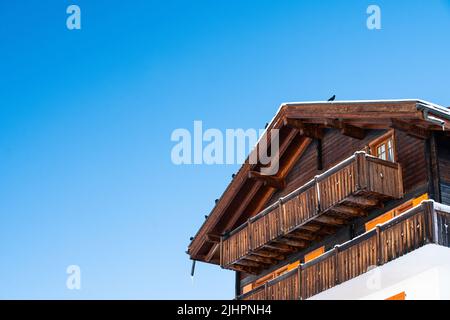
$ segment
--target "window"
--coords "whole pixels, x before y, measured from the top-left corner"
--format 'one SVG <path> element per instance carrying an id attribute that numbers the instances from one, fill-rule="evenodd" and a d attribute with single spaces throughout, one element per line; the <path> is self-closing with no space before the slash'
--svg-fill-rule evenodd
<path id="1" fill-rule="evenodd" d="M 388 221 L 396 216 L 397 216 L 406 211 L 420 204 L 423 200 L 427 200 L 428 199 L 428 195 L 426 192 L 425 194 L 410 200 L 383 214 L 371 220 L 365 224 L 365 231 L 369 231 L 373 229 L 379 224 L 381 224 Z"/>
<path id="2" fill-rule="evenodd" d="M 379 138 L 374 141 L 369 145 L 370 153 L 375 156 L 381 159 L 390 161 L 394 162 L 395 160 L 394 134 L 393 131 L 389 131 L 388 133 Z"/>
<path id="3" fill-rule="evenodd" d="M 325 247 L 323 246 L 310 252 L 304 256 L 304 259 L 305 263 L 312 260 L 316 258 L 325 252 Z"/>

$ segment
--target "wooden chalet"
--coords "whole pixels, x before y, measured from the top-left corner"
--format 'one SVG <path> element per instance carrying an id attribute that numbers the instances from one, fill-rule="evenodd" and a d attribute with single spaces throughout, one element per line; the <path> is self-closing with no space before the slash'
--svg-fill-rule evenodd
<path id="1" fill-rule="evenodd" d="M 363 275 L 372 268 L 383 266 L 428 244 L 449 247 L 450 195 L 450 110 L 422 100 L 385 100 L 381 101 L 352 101 L 284 103 L 266 129 L 266 135 L 273 129 L 279 129 L 279 170 L 275 176 L 263 176 L 258 174 L 261 164 L 251 164 L 246 161 L 234 177 L 188 247 L 188 255 L 194 260 L 218 265 L 236 272 L 236 299 L 307 299 Z"/>

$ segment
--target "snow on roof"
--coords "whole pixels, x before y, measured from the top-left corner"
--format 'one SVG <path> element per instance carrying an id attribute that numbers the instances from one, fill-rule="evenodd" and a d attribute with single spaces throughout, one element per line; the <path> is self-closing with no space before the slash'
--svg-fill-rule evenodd
<path id="1" fill-rule="evenodd" d="M 269 123 L 267 127 L 263 133 L 259 138 L 255 146 L 258 145 L 262 138 L 266 133 L 268 129 L 272 124 L 276 117 L 284 106 L 295 105 L 323 104 L 340 104 L 344 103 L 348 104 L 369 103 L 386 103 L 393 102 L 391 103 L 410 102 L 415 102 L 428 109 L 435 111 L 440 114 L 446 116 L 450 119 L 450 109 L 430 102 L 425 100 L 419 99 L 380 99 L 378 100 L 348 100 L 326 101 L 309 101 L 287 102 L 281 103 L 277 111 Z"/>

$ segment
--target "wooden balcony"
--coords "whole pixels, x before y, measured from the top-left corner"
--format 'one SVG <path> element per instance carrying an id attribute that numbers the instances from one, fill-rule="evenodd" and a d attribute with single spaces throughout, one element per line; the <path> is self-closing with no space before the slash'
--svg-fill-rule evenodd
<path id="1" fill-rule="evenodd" d="M 349 158 L 328 170 L 250 219 L 228 235 L 221 238 L 220 249 L 220 262 L 222 267 L 254 274 L 258 274 L 264 269 L 285 259 L 286 255 L 290 254 L 307 247 L 313 242 L 319 240 L 326 235 L 333 234 L 341 226 L 349 223 L 356 217 L 366 215 L 369 209 L 380 206 L 388 199 L 399 198 L 403 197 L 402 171 L 399 164 L 379 159 L 362 152 L 358 152 Z"/>
<path id="2" fill-rule="evenodd" d="M 431 201 L 425 201 L 419 205 L 370 231 L 342 245 L 338 246 L 306 264 L 302 264 L 297 268 L 239 297 L 244 300 L 291 300 L 306 299 L 328 289 L 358 276 L 368 271 L 375 266 L 382 265 L 423 246 L 428 243 L 434 243 L 445 246 L 450 248 L 450 231 L 448 227 L 450 220 L 450 207 Z"/>

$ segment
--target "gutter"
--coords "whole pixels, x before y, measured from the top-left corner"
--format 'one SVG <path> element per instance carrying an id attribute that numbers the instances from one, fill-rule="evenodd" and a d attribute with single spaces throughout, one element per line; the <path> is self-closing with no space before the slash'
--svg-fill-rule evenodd
<path id="1" fill-rule="evenodd" d="M 417 105 L 417 109 L 422 112 L 425 121 L 429 122 L 435 125 L 441 126 L 444 132 L 446 121 L 443 119 L 450 121 L 450 111 L 443 108 L 425 104 L 426 103 L 418 102 Z M 445 119 L 438 118 L 441 117 Z M 438 116 L 440 117 L 435 117 Z"/>

